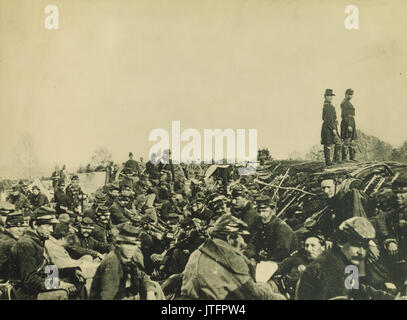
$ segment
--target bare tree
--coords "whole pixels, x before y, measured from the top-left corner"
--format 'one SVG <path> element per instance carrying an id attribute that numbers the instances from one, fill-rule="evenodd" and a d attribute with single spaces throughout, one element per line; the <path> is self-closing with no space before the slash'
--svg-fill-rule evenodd
<path id="1" fill-rule="evenodd" d="M 17 177 L 24 178 L 32 179 L 35 175 L 36 171 L 39 167 L 39 165 L 34 138 L 28 133 L 23 133 L 19 138 L 11 154 L 10 160 L 11 174 Z"/>
<path id="2" fill-rule="evenodd" d="M 106 148 L 105 147 L 101 147 L 99 148 L 93 152 L 90 163 L 91 167 L 95 168 L 99 166 L 103 166 L 104 167 L 110 164 L 109 163 L 111 160 L 112 162 L 112 155 L 110 151 Z"/>

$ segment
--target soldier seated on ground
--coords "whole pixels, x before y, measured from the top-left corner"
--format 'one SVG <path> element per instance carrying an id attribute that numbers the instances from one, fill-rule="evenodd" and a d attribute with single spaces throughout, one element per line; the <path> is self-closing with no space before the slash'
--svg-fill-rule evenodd
<path id="1" fill-rule="evenodd" d="M 107 201 L 106 205 L 109 207 L 112 205 L 119 195 L 120 193 L 120 187 L 118 183 L 114 182 L 112 183 L 110 183 L 107 187 Z"/>
<path id="2" fill-rule="evenodd" d="M 129 224 L 124 224 L 120 226 L 119 233 L 115 242 L 115 248 L 107 255 L 99 266 L 94 277 L 91 288 L 90 299 L 103 300 L 119 300 L 134 299 L 151 300 L 164 299 L 164 295 L 158 283 L 151 281 L 150 277 L 144 272 L 144 261 L 143 256 L 139 248 L 140 244 L 139 236 L 139 229 Z"/>
<path id="3" fill-rule="evenodd" d="M 69 210 L 70 210 L 77 213 L 82 213 L 83 211 L 82 205 L 83 201 L 87 198 L 87 196 L 82 190 L 79 183 L 79 178 L 77 175 L 73 175 L 71 179 L 71 183 L 67 186 L 65 191 L 67 196 L 69 200 Z"/>
<path id="4" fill-rule="evenodd" d="M 208 198 L 208 206 L 209 210 L 208 215 L 210 215 L 209 222 L 210 225 L 214 225 L 214 224 L 222 215 L 230 213 L 230 209 L 227 205 L 228 199 L 223 195 L 217 192 L 213 192 Z"/>
<path id="5" fill-rule="evenodd" d="M 18 212 L 12 212 L 7 214 L 5 222 L 4 230 L 0 234 L 0 282 L 3 282 L 11 278 L 11 267 L 10 263 L 11 259 L 11 249 L 17 241 L 21 237 L 28 226 L 25 222 L 22 213 Z M 0 210 L 3 211 L 1 207 Z"/>
<path id="6" fill-rule="evenodd" d="M 303 236 L 304 239 L 303 246 L 300 250 L 296 251 L 289 257 L 285 259 L 280 263 L 278 265 L 278 269 L 274 274 L 271 281 L 275 283 L 280 293 L 284 294 L 294 299 L 296 285 L 303 271 L 305 271 L 306 267 L 321 255 L 326 250 L 326 243 L 324 237 L 317 233 L 308 233 Z"/>
<path id="7" fill-rule="evenodd" d="M 6 201 L 1 201 L 0 204 L 0 232 L 3 232 L 4 230 L 5 223 L 8 215 L 9 214 L 13 212 L 15 212 L 15 206 L 12 204 Z"/>
<path id="8" fill-rule="evenodd" d="M 40 207 L 49 203 L 49 201 L 46 195 L 42 193 L 39 187 L 35 185 L 32 188 L 32 194 L 30 198 L 29 199 L 33 209 L 34 210 Z"/>
<path id="9" fill-rule="evenodd" d="M 27 182 L 22 180 L 19 183 L 21 192 L 22 192 L 29 200 L 32 195 L 32 193 L 29 189 L 29 186 Z"/>
<path id="10" fill-rule="evenodd" d="M 109 208 L 105 206 L 98 206 L 96 211 L 95 222 L 94 227 L 92 231 L 91 236 L 98 241 L 104 244 L 109 244 L 113 243 L 114 238 L 116 231 L 117 233 L 117 228 L 112 224 L 111 219 L 111 214 Z"/>
<path id="11" fill-rule="evenodd" d="M 403 175 L 398 177 L 393 183 L 392 186 L 393 205 L 392 209 L 385 213 L 381 212 L 377 218 L 377 230 L 378 238 L 383 254 L 384 260 L 394 276 L 394 280 L 399 287 L 403 286 L 407 279 L 407 177 Z"/>
<path id="12" fill-rule="evenodd" d="M 325 175 L 321 181 L 321 188 L 323 197 L 326 200 L 327 208 L 321 217 L 311 217 L 306 220 L 306 225 L 313 228 L 318 228 L 324 235 L 328 239 L 332 236 L 342 222 L 352 217 L 359 216 L 368 218 L 372 218 L 375 214 L 374 206 L 373 203 L 363 191 L 356 188 L 348 188 L 346 183 L 338 183 L 336 177 L 333 175 Z"/>
<path id="13" fill-rule="evenodd" d="M 179 196 L 180 195 L 173 192 L 171 192 L 168 198 L 163 200 L 161 208 L 160 213 L 161 218 L 166 222 L 177 222 L 181 220 L 182 219 L 183 211 L 183 205 L 182 200 L 180 200 Z"/>
<path id="14" fill-rule="evenodd" d="M 27 208 L 31 209 L 31 205 L 29 200 L 20 190 L 20 186 L 16 184 L 12 186 L 11 191 L 9 195 L 6 199 L 6 201 L 14 205 L 16 210 L 26 209 Z"/>
<path id="15" fill-rule="evenodd" d="M 253 235 L 248 245 L 247 252 L 248 256 L 258 262 L 261 261 L 269 261 L 280 262 L 291 255 L 295 251 L 298 249 L 298 244 L 297 237 L 293 230 L 282 220 L 276 216 L 276 203 L 268 196 L 262 196 L 257 198 L 256 202 L 261 222 Z"/>
<path id="16" fill-rule="evenodd" d="M 302 274 L 297 287 L 296 298 L 300 300 L 326 300 L 341 297 L 360 300 L 369 299 L 382 299 L 386 300 L 395 298 L 395 296 L 384 291 L 375 289 L 372 284 L 372 279 L 368 270 L 369 265 L 366 256 L 369 246 L 369 242 L 375 238 L 375 231 L 373 226 L 366 218 L 360 217 L 354 217 L 344 221 L 336 232 L 332 249 L 328 250 L 307 267 Z M 350 272 L 347 267 L 354 266 L 353 271 L 354 281 L 348 281 Z M 355 288 L 356 283 L 359 285 Z"/>
<path id="17" fill-rule="evenodd" d="M 57 188 L 54 193 L 54 197 L 53 202 L 57 203 L 56 204 L 55 207 L 57 214 L 59 214 L 65 212 L 69 209 L 69 205 L 70 205 L 69 199 L 65 192 L 65 182 L 62 180 L 60 180 L 57 185 Z"/>
<path id="18" fill-rule="evenodd" d="M 112 245 L 107 243 L 103 243 L 93 238 L 91 234 L 94 228 L 94 223 L 92 219 L 85 217 L 82 221 L 77 233 L 72 235 L 69 240 L 70 240 L 66 247 L 67 250 L 71 257 L 75 259 L 79 259 L 84 256 L 89 255 L 94 259 L 103 259 L 104 255 L 110 251 L 113 247 Z"/>
<path id="19" fill-rule="evenodd" d="M 256 283 L 254 276 L 254 265 L 246 258 L 242 252 L 246 245 L 243 236 L 248 235 L 247 226 L 244 222 L 230 214 L 223 214 L 215 223 L 210 232 L 210 238 L 205 241 L 203 245 L 196 250 L 191 255 L 183 273 L 183 279 L 181 291 L 181 298 L 186 299 L 225 300 L 231 299 L 242 300 L 250 299 L 261 300 L 284 299 L 281 295 L 277 295 L 273 293 L 271 288 L 268 284 Z"/>
<path id="20" fill-rule="evenodd" d="M 57 270 L 60 278 L 67 278 L 74 279 L 76 283 L 74 284 L 60 280 L 55 287 L 49 282 L 47 277 L 50 273 L 49 269 L 52 264 L 45 249 L 45 242 L 50 236 L 54 229 L 55 224 L 59 223 L 55 216 L 55 210 L 49 207 L 44 206 L 35 210 L 30 221 L 30 227 L 12 248 L 12 260 L 14 265 L 15 277 L 18 282 L 13 289 L 13 297 L 16 299 L 26 299 L 51 300 L 68 299 L 69 296 L 77 295 L 78 291 L 75 284 L 79 284 L 83 279 L 82 273 L 79 268 L 65 268 Z"/>
<path id="21" fill-rule="evenodd" d="M 134 208 L 131 200 L 128 196 L 124 194 L 120 194 L 119 196 L 110 208 L 109 210 L 111 214 L 111 220 L 114 225 L 117 225 L 123 223 L 128 222 L 132 220 L 132 216 L 134 211 L 132 211 Z"/>
<path id="22" fill-rule="evenodd" d="M 99 206 L 106 206 L 106 205 L 108 201 L 107 196 L 103 193 L 99 192 L 95 195 L 94 200 L 92 206 L 84 211 L 83 216 L 84 217 L 88 217 L 92 219 L 94 219 L 96 214 L 96 211 Z"/>
<path id="23" fill-rule="evenodd" d="M 260 220 L 258 215 L 252 204 L 248 199 L 247 195 L 248 191 L 243 185 L 236 185 L 232 190 L 232 214 L 233 214 L 248 224 L 250 234 L 253 234 L 258 226 Z"/>

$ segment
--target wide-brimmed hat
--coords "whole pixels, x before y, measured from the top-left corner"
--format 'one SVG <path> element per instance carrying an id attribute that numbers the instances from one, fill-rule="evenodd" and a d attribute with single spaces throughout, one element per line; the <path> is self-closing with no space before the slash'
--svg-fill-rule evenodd
<path id="1" fill-rule="evenodd" d="M 334 94 L 332 89 L 326 89 L 325 92 L 325 94 L 323 95 L 328 96 L 335 96 L 335 94 Z"/>

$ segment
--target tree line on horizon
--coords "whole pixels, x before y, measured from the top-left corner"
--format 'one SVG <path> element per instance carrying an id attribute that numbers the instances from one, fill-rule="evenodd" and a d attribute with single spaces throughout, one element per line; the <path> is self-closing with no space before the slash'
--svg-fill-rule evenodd
<path id="1" fill-rule="evenodd" d="M 395 147 L 388 143 L 374 136 L 366 134 L 359 130 L 357 130 L 357 135 L 358 137 L 356 141 L 357 147 L 357 157 L 358 161 L 384 161 L 407 162 L 407 140 L 399 147 Z M 300 156 L 296 156 L 296 153 L 291 154 L 290 159 L 295 160 L 325 161 L 324 160 L 322 145 L 313 145 L 303 158 Z"/>

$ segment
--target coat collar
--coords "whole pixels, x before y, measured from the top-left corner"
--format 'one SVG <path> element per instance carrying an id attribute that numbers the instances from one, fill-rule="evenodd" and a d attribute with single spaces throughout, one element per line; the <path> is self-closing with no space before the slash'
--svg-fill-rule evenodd
<path id="1" fill-rule="evenodd" d="M 26 231 L 24 234 L 25 235 L 32 239 L 33 241 L 39 245 L 44 246 L 45 241 L 46 239 L 41 238 L 37 232 L 31 228 L 27 230 Z"/>

